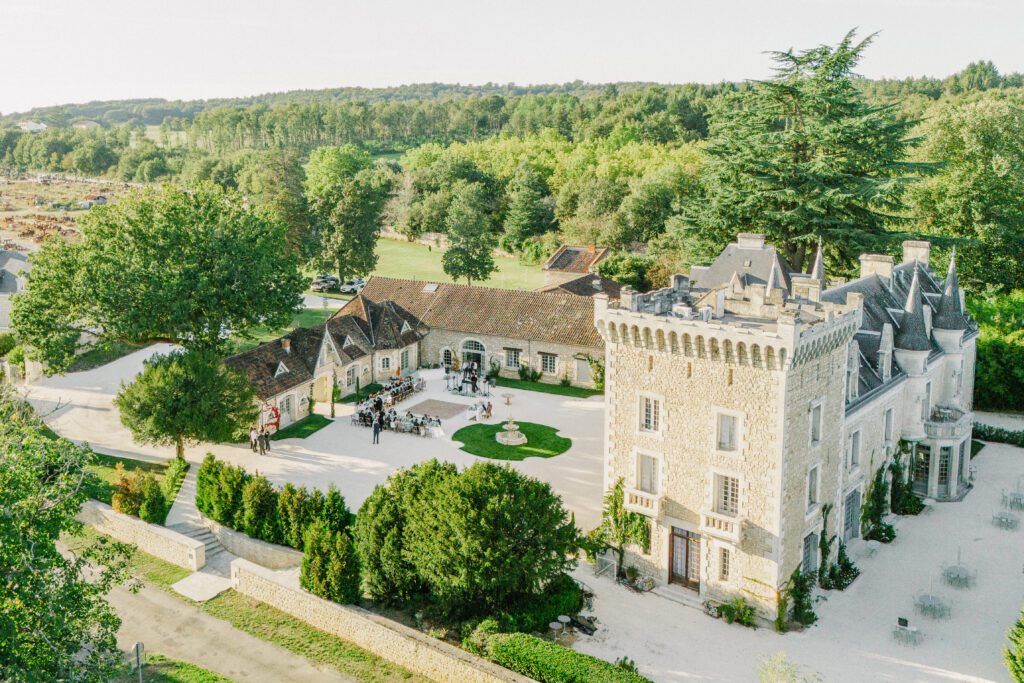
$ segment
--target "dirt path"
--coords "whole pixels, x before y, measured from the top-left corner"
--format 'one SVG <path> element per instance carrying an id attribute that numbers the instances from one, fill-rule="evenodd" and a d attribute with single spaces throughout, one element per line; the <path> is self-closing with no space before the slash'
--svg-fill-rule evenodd
<path id="1" fill-rule="evenodd" d="M 135 595 L 123 588 L 116 588 L 109 595 L 109 601 L 123 621 L 118 636 L 118 645 L 127 651 L 137 641 L 142 641 L 148 651 L 161 653 L 171 658 L 189 661 L 235 680 L 257 683 L 347 682 L 355 680 L 332 670 L 319 669 L 307 660 L 280 647 L 249 635 L 158 589 L 146 587 Z"/>

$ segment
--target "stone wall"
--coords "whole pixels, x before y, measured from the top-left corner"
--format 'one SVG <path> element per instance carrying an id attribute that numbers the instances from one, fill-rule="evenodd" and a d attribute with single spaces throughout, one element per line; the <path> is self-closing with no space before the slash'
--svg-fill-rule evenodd
<path id="1" fill-rule="evenodd" d="M 449 331 L 435 328 L 420 342 L 420 359 L 422 363 L 440 364 L 442 360 L 442 351 L 447 348 L 452 351 L 453 357 L 461 359 L 463 343 L 468 340 L 476 340 L 485 346 L 484 372 L 493 358 L 500 364 L 502 377 L 518 378 L 518 370 L 506 367 L 505 348 L 519 349 L 521 363 L 527 363 L 534 369 L 541 370 L 541 353 L 557 355 L 555 373 L 544 373 L 539 381 L 558 384 L 566 374 L 572 383 L 577 386 L 592 387 L 594 382 L 579 377 L 577 358 L 585 358 L 588 354 L 599 359 L 603 359 L 605 350 L 601 347 L 570 346 L 546 342 Z"/>
<path id="2" fill-rule="evenodd" d="M 262 566 L 275 570 L 292 568 L 300 566 L 303 558 L 303 553 L 291 548 L 255 539 L 243 533 L 221 525 L 210 519 L 200 515 L 202 523 L 220 542 L 228 552 Z"/>
<path id="3" fill-rule="evenodd" d="M 201 542 L 161 526 L 145 522 L 141 519 L 118 512 L 108 505 L 95 500 L 86 500 L 81 511 L 76 517 L 79 521 L 119 541 L 136 545 L 142 551 L 178 566 L 194 571 L 201 569 L 205 564 L 205 547 Z"/>
<path id="4" fill-rule="evenodd" d="M 531 683 L 529 679 L 398 623 L 357 607 L 337 604 L 317 597 L 303 590 L 282 584 L 273 573 L 243 559 L 232 561 L 232 579 L 235 590 L 278 609 L 323 631 L 352 643 L 402 667 L 440 683 Z"/>

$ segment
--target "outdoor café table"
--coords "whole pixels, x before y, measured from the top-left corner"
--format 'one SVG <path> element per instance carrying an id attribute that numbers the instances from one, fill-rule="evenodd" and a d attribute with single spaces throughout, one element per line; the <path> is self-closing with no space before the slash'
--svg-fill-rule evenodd
<path id="1" fill-rule="evenodd" d="M 1017 528 L 1020 519 L 1017 516 L 1007 512 L 1000 512 L 993 515 L 993 520 L 996 525 L 1008 530 Z"/>
<path id="2" fill-rule="evenodd" d="M 920 612 L 933 618 L 941 618 L 949 615 L 950 611 L 949 604 L 937 595 L 928 594 L 924 594 L 919 596 L 915 602 L 917 607 Z"/>
<path id="3" fill-rule="evenodd" d="M 1012 508 L 1024 509 L 1024 492 L 1016 491 L 1007 493 L 1007 505 Z"/>
<path id="4" fill-rule="evenodd" d="M 944 568 L 943 575 L 948 584 L 959 587 L 969 587 L 971 579 L 971 573 L 967 567 L 963 565 L 954 565 Z"/>

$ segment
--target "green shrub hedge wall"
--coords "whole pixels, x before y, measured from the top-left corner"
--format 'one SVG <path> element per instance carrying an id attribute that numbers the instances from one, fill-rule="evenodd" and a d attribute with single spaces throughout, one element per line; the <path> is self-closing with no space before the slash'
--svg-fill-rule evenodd
<path id="1" fill-rule="evenodd" d="M 543 683 L 651 683 L 648 678 L 600 659 L 527 634 L 517 633 L 501 633 L 490 636 L 487 646 L 487 657 L 499 665 Z"/>
<path id="2" fill-rule="evenodd" d="M 975 439 L 979 439 L 985 441 L 1005 443 L 1020 447 L 1024 447 L 1024 431 L 1014 431 L 982 424 L 975 422 L 973 428 L 973 435 Z"/>

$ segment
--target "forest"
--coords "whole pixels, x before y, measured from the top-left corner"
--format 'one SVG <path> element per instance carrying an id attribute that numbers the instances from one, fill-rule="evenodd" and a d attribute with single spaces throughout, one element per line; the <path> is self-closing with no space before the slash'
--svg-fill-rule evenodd
<path id="1" fill-rule="evenodd" d="M 47 108 L 0 120 L 0 164 L 7 171 L 55 171 L 141 182 L 212 182 L 264 204 L 288 225 L 290 240 L 309 263 L 355 276 L 372 269 L 376 231 L 382 224 L 411 238 L 446 235 L 454 245 L 495 247 L 535 264 L 564 242 L 608 244 L 616 254 L 603 265 L 603 274 L 642 289 L 663 285 L 670 274 L 706 262 L 740 230 L 765 232 L 796 269 L 805 269 L 807 255 L 820 238 L 825 244 L 828 272 L 833 281 L 856 275 L 858 254 L 869 251 L 897 253 L 902 239 L 932 239 L 937 270 L 956 246 L 961 279 L 976 310 L 1019 307 L 1024 279 L 1024 101 L 1022 74 L 1000 74 L 991 62 L 978 61 L 951 77 L 872 81 L 856 76 L 856 66 L 873 38 L 857 42 L 852 32 L 836 45 L 774 54 L 776 77 L 764 82 L 670 85 L 638 83 L 517 87 L 427 84 L 375 90 L 344 88 L 202 102 L 126 101 Z M 990 405 L 1022 407 L 1024 344 L 1019 327 L 985 321 L 979 375 L 992 378 Z M 21 132 L 15 123 L 29 115 L 52 125 L 42 133 Z M 103 125 L 83 130 L 69 125 L 85 117 Z"/>

